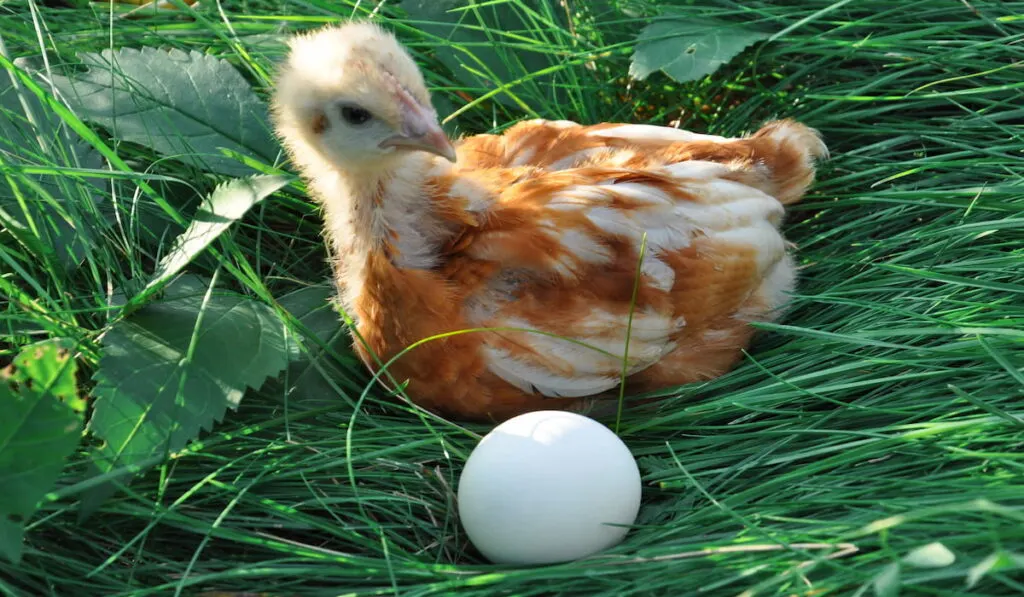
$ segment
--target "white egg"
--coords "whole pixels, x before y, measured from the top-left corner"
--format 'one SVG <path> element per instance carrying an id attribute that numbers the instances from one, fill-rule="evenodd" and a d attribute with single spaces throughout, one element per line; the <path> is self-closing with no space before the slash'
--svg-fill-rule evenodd
<path id="1" fill-rule="evenodd" d="M 585 416 L 561 411 L 542 411 L 520 415 L 499 425 L 486 435 L 470 455 L 458 484 L 458 508 L 461 522 L 471 541 L 483 555 L 494 563 L 524 565 L 547 564 L 576 560 L 600 552 L 621 542 L 636 519 L 641 501 L 641 478 L 636 462 L 626 445 L 607 427 Z"/>

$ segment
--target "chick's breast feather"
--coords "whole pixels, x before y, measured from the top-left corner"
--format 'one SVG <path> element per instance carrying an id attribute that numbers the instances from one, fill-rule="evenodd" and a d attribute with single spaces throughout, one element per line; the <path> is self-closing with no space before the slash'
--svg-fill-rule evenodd
<path id="1" fill-rule="evenodd" d="M 436 159 L 425 162 L 419 195 L 430 207 L 437 255 L 426 268 L 402 266 L 403 230 L 393 229 L 385 251 L 368 254 L 352 306 L 362 341 L 355 344 L 367 363 L 390 358 L 410 344 L 432 335 L 474 328 L 497 328 L 492 331 L 463 333 L 428 342 L 403 355 L 390 369 L 397 381 L 409 380 L 408 395 L 429 409 L 460 418 L 500 420 L 530 410 L 574 407 L 617 388 L 625 365 L 630 392 L 664 388 L 719 376 L 735 364 L 752 337 L 751 321 L 774 320 L 782 311 L 795 284 L 796 269 L 780 230 L 785 205 L 798 201 L 814 179 L 815 160 L 826 156 L 827 149 L 815 131 L 792 120 L 771 121 L 751 136 L 731 139 L 651 125 L 618 124 L 582 125 L 571 122 L 534 120 L 517 124 L 502 134 L 472 136 L 456 143 L 457 163 Z"/>

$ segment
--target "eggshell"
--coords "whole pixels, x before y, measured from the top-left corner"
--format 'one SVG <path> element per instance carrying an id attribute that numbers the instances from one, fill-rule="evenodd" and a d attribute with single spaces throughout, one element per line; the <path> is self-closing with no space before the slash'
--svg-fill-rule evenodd
<path id="1" fill-rule="evenodd" d="M 559 411 L 541 411 L 529 413 L 510 419 L 494 428 L 472 452 L 460 477 L 458 488 L 458 507 L 461 523 L 471 541 L 483 555 L 494 563 L 524 565 L 548 564 L 576 560 L 604 550 L 621 542 L 629 530 L 626 526 L 635 523 L 641 500 L 641 478 L 636 462 L 626 445 L 609 429 L 597 421 L 578 414 Z"/>

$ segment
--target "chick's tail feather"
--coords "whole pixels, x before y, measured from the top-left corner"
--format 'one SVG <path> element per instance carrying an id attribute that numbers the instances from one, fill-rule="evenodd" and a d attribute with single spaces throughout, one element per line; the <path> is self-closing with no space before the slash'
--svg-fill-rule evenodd
<path id="1" fill-rule="evenodd" d="M 791 119 L 784 119 L 770 122 L 761 127 L 751 138 L 755 145 L 754 151 L 761 162 L 768 168 L 775 197 L 784 205 L 794 204 L 801 199 L 814 180 L 816 162 L 828 158 L 829 151 L 818 131 Z"/>

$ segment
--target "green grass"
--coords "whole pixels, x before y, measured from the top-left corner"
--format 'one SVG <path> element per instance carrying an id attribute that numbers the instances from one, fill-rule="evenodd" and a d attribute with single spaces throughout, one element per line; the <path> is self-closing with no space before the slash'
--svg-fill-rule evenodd
<path id="1" fill-rule="evenodd" d="M 558 566 L 518 569 L 489 566 L 471 549 L 453 513 L 459 470 L 484 428 L 421 418 L 374 387 L 355 411 L 368 377 L 348 350 L 340 327 L 324 351 L 253 393 L 209 434 L 131 483 L 83 522 L 78 519 L 79 499 L 96 480 L 82 449 L 29 524 L 25 555 L 18 566 L 0 559 L 0 592 L 6 595 L 190 595 L 212 590 L 290 595 L 739 595 L 869 595 L 886 593 L 893 564 L 918 547 L 939 541 L 957 556 L 952 565 L 934 568 L 902 566 L 901 595 L 1006 595 L 1024 592 L 1024 572 L 1007 553 L 1024 554 L 1024 43 L 1024 2 L 985 0 L 721 1 L 671 9 L 761 26 L 779 34 L 699 83 L 679 84 L 659 75 L 626 88 L 630 42 L 659 7 L 640 1 L 573 17 L 571 36 L 561 5 L 544 3 L 518 38 L 494 29 L 483 33 L 517 44 L 498 58 L 515 78 L 526 74 L 516 56 L 555 57 L 550 76 L 491 91 L 473 85 L 438 58 L 439 43 L 414 20 L 393 23 L 424 63 L 441 112 L 459 111 L 450 126 L 465 133 L 492 130 L 530 116 L 665 123 L 726 135 L 747 133 L 769 118 L 793 116 L 822 131 L 833 153 L 812 193 L 791 212 L 786 232 L 798 246 L 803 278 L 790 316 L 765 329 L 741 366 L 718 381 L 672 391 L 657 413 L 624 410 L 621 434 L 639 460 L 645 484 L 641 518 L 624 543 L 598 558 Z M 71 222 L 96 238 L 81 267 L 67 267 L 52 249 L 53 216 L 24 201 L 35 222 L 24 235 L 0 229 L 0 359 L 30 341 L 58 335 L 79 341 L 84 390 L 98 361 L 98 336 L 117 314 L 118 294 L 137 288 L 216 180 L 96 129 L 99 142 L 122 159 L 113 207 L 95 210 L 53 153 L 32 156 L 38 170 L 58 174 Z M 0 30 L 10 58 L 46 52 L 52 65 L 75 64 L 75 52 L 126 46 L 191 48 L 230 59 L 263 93 L 282 48 L 275 35 L 373 9 L 369 2 L 267 1 L 203 7 L 191 18 L 116 19 L 104 5 L 54 9 L 17 1 L 0 6 Z M 327 277 L 316 210 L 292 187 L 250 213 L 190 267 L 247 294 L 276 300 Z M 468 69 L 487 44 L 465 42 L 454 48 Z M 24 181 L 25 169 L 7 167 L 4 175 Z"/>

